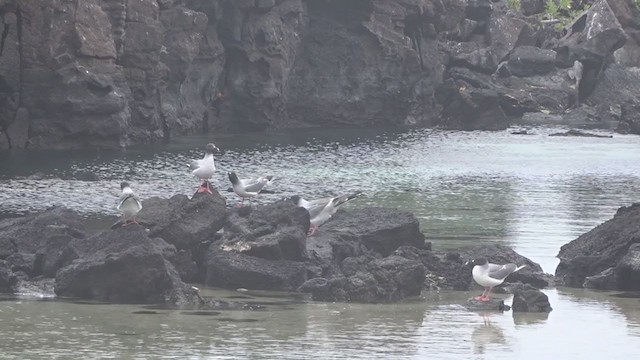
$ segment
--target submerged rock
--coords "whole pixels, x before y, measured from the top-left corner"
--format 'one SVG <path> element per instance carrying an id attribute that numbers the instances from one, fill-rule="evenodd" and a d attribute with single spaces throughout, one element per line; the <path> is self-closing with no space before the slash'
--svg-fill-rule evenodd
<path id="1" fill-rule="evenodd" d="M 485 301 L 477 300 L 474 298 L 469 298 L 464 306 L 470 311 L 508 311 L 512 308 L 510 306 L 505 304 L 503 300 L 495 298 L 491 298 L 489 301 Z"/>
<path id="2" fill-rule="evenodd" d="M 560 262 L 556 270 L 556 277 L 562 284 L 572 287 L 593 287 L 601 289 L 610 289 L 627 290 L 637 287 L 635 264 L 638 251 L 638 247 L 632 245 L 640 242 L 640 202 L 627 207 L 623 207 L 618 210 L 613 218 L 603 223 L 569 243 L 562 246 L 558 255 Z M 609 270 L 613 268 L 613 276 Z"/>
<path id="3" fill-rule="evenodd" d="M 512 309 L 515 312 L 549 312 L 553 310 L 549 302 L 547 295 L 540 291 L 534 288 L 520 288 L 512 289 L 513 296 Z"/>
<path id="4" fill-rule="evenodd" d="M 112 231 L 108 230 L 87 239 L 81 239 L 71 242 L 64 253 L 71 263 L 58 271 L 55 278 L 55 293 L 59 296 L 84 298 L 110 302 L 131 303 L 156 303 L 176 305 L 199 304 L 201 300 L 196 290 L 181 281 L 178 273 L 169 259 L 176 254 L 175 247 L 158 238 L 149 238 L 144 228 L 138 225 L 130 225 Z"/>
<path id="5" fill-rule="evenodd" d="M 573 129 L 572 129 L 565 132 L 559 133 L 553 133 L 548 135 L 551 136 L 573 137 L 588 137 L 607 138 L 611 138 L 614 136 L 610 135 L 595 134 Z"/>

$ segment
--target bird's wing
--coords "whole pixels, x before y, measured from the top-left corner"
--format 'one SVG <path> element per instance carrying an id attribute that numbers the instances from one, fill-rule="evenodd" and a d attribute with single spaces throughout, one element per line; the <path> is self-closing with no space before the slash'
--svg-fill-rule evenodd
<path id="1" fill-rule="evenodd" d="M 312 219 L 319 215 L 326 207 L 332 200 L 334 198 L 321 198 L 323 199 L 318 199 L 310 201 L 305 201 L 302 206 L 307 209 L 310 215 L 310 219 Z"/>
<path id="2" fill-rule="evenodd" d="M 123 204 L 129 199 L 133 199 L 136 203 L 139 209 L 143 208 L 142 207 L 141 202 L 138 196 L 134 194 L 122 194 L 119 198 L 117 209 L 120 210 Z"/>
<path id="3" fill-rule="evenodd" d="M 333 198 L 333 203 L 336 208 L 344 204 L 349 201 L 354 199 L 363 194 L 360 192 L 355 192 L 355 193 L 343 195 L 335 198 Z"/>
<path id="4" fill-rule="evenodd" d="M 268 181 L 266 178 L 262 178 L 254 179 L 244 179 L 240 180 L 241 183 L 244 188 L 245 191 L 249 192 L 253 192 L 257 193 L 261 191 L 266 185 Z"/>
<path id="5" fill-rule="evenodd" d="M 135 201 L 139 209 L 142 209 L 142 205 L 141 202 L 139 198 L 136 194 L 133 194 L 133 198 Z"/>
<path id="6" fill-rule="evenodd" d="M 195 170 L 200 167 L 201 160 L 192 160 L 188 165 L 191 170 Z"/>
<path id="7" fill-rule="evenodd" d="M 518 267 L 516 264 L 510 263 L 502 265 L 489 264 L 489 277 L 500 280 L 505 278 L 512 273 L 519 270 L 525 266 Z"/>

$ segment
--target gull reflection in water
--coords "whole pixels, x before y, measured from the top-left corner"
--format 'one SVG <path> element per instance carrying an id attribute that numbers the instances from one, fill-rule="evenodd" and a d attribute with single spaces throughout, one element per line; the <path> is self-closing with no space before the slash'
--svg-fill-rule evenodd
<path id="1" fill-rule="evenodd" d="M 475 327 L 471 335 L 471 339 L 473 344 L 473 350 L 474 354 L 484 354 L 487 346 L 491 344 L 502 345 L 506 344 L 506 339 L 502 330 L 499 326 L 492 324 L 490 317 L 494 314 L 486 312 L 479 313 L 483 321 L 481 325 Z"/>

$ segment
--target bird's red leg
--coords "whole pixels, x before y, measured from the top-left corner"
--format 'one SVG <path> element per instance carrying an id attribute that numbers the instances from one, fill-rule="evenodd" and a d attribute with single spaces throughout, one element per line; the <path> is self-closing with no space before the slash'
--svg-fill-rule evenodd
<path id="1" fill-rule="evenodd" d="M 207 179 L 206 184 L 206 192 L 210 194 L 213 194 L 210 182 Z"/>
<path id="2" fill-rule="evenodd" d="M 485 294 L 481 300 L 484 301 L 489 301 L 492 299 L 489 296 L 490 293 L 492 289 L 492 287 L 490 287 L 487 292 L 486 295 Z"/>
<path id="3" fill-rule="evenodd" d="M 484 288 L 484 290 L 482 294 L 474 297 L 474 300 L 483 300 L 485 297 L 485 293 L 487 292 L 487 288 Z"/>
<path id="4" fill-rule="evenodd" d="M 308 230 L 307 236 L 312 236 L 317 232 L 318 228 L 318 226 L 316 225 L 310 225 L 309 232 Z"/>

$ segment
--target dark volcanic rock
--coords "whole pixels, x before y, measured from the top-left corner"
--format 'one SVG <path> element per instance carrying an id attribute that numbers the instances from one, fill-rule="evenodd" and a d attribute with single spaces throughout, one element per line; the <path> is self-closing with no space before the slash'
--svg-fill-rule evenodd
<path id="1" fill-rule="evenodd" d="M 566 27 L 567 33 L 558 43 L 556 48 L 558 64 L 565 67 L 570 67 L 578 60 L 584 67 L 579 87 L 579 93 L 580 99 L 585 99 L 591 94 L 599 80 L 607 58 L 611 57 L 615 51 L 625 44 L 627 37 L 622 27 L 606 1 L 599 0 L 585 12 L 575 19 L 573 23 Z"/>
<path id="2" fill-rule="evenodd" d="M 314 278 L 304 283 L 298 290 L 311 293 L 314 300 L 323 301 L 347 301 L 376 303 L 381 302 L 395 302 L 405 298 L 419 295 L 423 287 L 425 272 L 424 266 L 418 261 L 408 259 L 393 255 L 381 259 L 377 259 L 370 256 L 363 256 L 355 258 L 346 258 L 342 263 L 344 275 L 336 276 L 328 280 L 321 278 Z"/>
<path id="3" fill-rule="evenodd" d="M 583 284 L 583 288 L 589 288 L 605 290 L 615 290 L 617 285 L 616 281 L 614 268 L 608 268 L 600 273 L 592 276 L 585 277 Z"/>
<path id="4" fill-rule="evenodd" d="M 585 102 L 595 108 L 595 111 L 603 127 L 613 128 L 622 133 L 640 134 L 640 92 L 640 67 L 624 67 L 614 64 L 607 66 L 601 75 L 591 95 Z"/>
<path id="5" fill-rule="evenodd" d="M 513 292 L 514 296 L 512 306 L 512 310 L 515 312 L 550 312 L 552 309 L 548 299 L 547 295 L 536 289 L 530 289 L 526 290 L 516 290 Z"/>
<path id="6" fill-rule="evenodd" d="M 595 134 L 582 131 L 574 129 L 572 129 L 565 132 L 559 133 L 553 133 L 548 135 L 551 136 L 572 137 L 589 137 L 606 138 L 610 138 L 614 137 L 611 135 L 607 135 Z"/>
<path id="7" fill-rule="evenodd" d="M 231 213 L 225 226 L 223 238 L 211 244 L 206 258 L 207 268 L 206 281 L 207 285 L 235 288 L 241 287 L 255 289 L 294 290 L 306 280 L 306 269 L 303 261 L 306 257 L 306 232 L 309 227 L 309 216 L 307 211 L 288 201 L 281 201 L 252 209 L 248 207 L 239 209 Z"/>
<path id="8" fill-rule="evenodd" d="M 640 243 L 635 243 L 630 246 L 627 253 L 617 264 L 614 271 L 617 289 L 628 291 L 640 291 Z"/>
<path id="9" fill-rule="evenodd" d="M 634 275 L 632 264 L 637 249 L 631 252 L 631 246 L 636 243 L 640 243 L 640 204 L 633 204 L 632 206 L 620 208 L 613 218 L 598 226 L 569 243 L 562 246 L 558 255 L 560 262 L 556 270 L 556 278 L 566 286 L 577 287 L 583 287 L 587 277 L 601 276 L 600 281 L 596 281 L 592 278 L 587 285 L 605 289 L 609 289 L 627 286 L 632 287 L 636 286 L 628 282 Z M 615 277 L 604 271 L 615 267 Z"/>
<path id="10" fill-rule="evenodd" d="M 0 257 L 8 260 L 16 270 L 24 271 L 30 276 L 36 276 L 42 274 L 51 278 L 61 266 L 63 250 L 70 241 L 85 238 L 80 216 L 71 210 L 60 208 L 52 208 L 42 212 L 24 217 L 4 220 L 0 222 Z"/>
<path id="11" fill-rule="evenodd" d="M 176 195 L 169 199 L 165 199 L 154 197 L 144 201 L 142 210 L 138 213 L 138 221 L 148 228 L 150 237 L 159 237 L 172 244 L 178 249 L 185 249 L 190 250 L 200 243 L 213 240 L 214 236 L 224 225 L 227 216 L 226 201 L 220 194 L 214 191 L 213 195 L 202 193 L 197 193 L 190 199 L 185 195 Z"/>
<path id="12" fill-rule="evenodd" d="M 547 74 L 555 69 L 556 52 L 552 50 L 547 50 L 532 46 L 519 46 L 510 54 L 506 64 L 510 75 L 522 77 Z"/>
<path id="13" fill-rule="evenodd" d="M 13 288 L 15 284 L 16 284 L 18 280 L 16 276 L 12 271 L 9 263 L 4 260 L 0 260 L 0 293 L 8 293 L 13 292 Z"/>
<path id="14" fill-rule="evenodd" d="M 149 238 L 145 229 L 138 225 L 131 225 L 113 230 L 108 230 L 90 238 L 72 241 L 65 251 L 69 257 L 78 256 L 69 265 L 59 270 L 56 275 L 55 292 L 60 296 L 94 299 L 102 301 L 132 303 L 160 303 L 177 305 L 192 304 L 199 304 L 201 300 L 196 290 L 181 281 L 178 273 L 169 260 L 175 253 L 175 247 L 158 238 Z"/>
<path id="15" fill-rule="evenodd" d="M 365 208 L 352 211 L 339 211 L 324 225 L 320 229 L 317 234 L 307 240 L 309 250 L 319 250 L 329 244 L 334 248 L 336 260 L 341 261 L 340 254 L 344 254 L 348 256 L 358 256 L 367 251 L 383 256 L 390 256 L 398 247 L 406 245 L 422 249 L 426 248 L 425 237 L 420 231 L 418 221 L 413 214 L 395 209 L 383 208 Z M 360 248 L 351 253 L 348 248 Z M 346 247 L 345 251 L 339 250 Z"/>
<path id="16" fill-rule="evenodd" d="M 471 311 L 508 311 L 512 308 L 505 304 L 504 305 L 504 300 L 492 298 L 488 301 L 482 301 L 473 299 L 475 298 L 471 298 L 467 300 L 464 306 Z"/>

